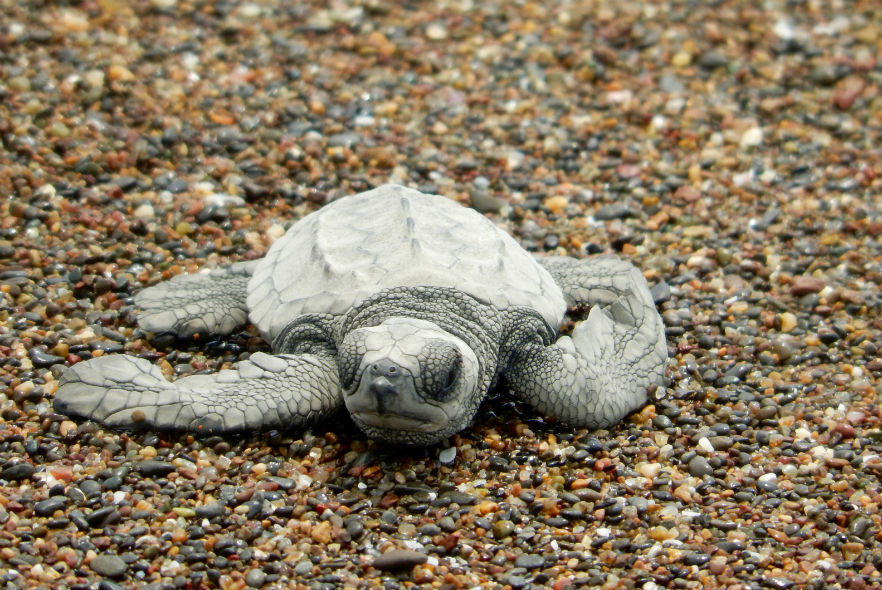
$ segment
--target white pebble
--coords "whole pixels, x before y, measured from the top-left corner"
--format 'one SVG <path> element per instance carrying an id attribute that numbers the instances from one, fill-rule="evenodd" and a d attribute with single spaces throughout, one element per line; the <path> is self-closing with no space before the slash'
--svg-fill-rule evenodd
<path id="1" fill-rule="evenodd" d="M 177 575 L 183 567 L 181 563 L 171 559 L 165 559 L 160 567 L 160 575 L 165 576 L 172 577 Z"/>
<path id="2" fill-rule="evenodd" d="M 667 127 L 667 119 L 663 115 L 657 114 L 651 118 L 650 125 L 651 129 L 662 130 Z"/>
<path id="3" fill-rule="evenodd" d="M 456 447 L 449 447 L 442 450 L 439 454 L 439 459 L 442 464 L 449 464 L 453 462 L 456 456 Z"/>
<path id="4" fill-rule="evenodd" d="M 427 26 L 426 31 L 426 35 L 428 39 L 435 40 L 442 40 L 447 38 L 448 34 L 446 27 L 440 23 L 432 23 Z"/>
<path id="5" fill-rule="evenodd" d="M 707 453 L 711 453 L 715 451 L 713 446 L 707 437 L 701 437 L 698 442 L 697 445 L 701 450 Z"/>
<path id="6" fill-rule="evenodd" d="M 278 224 L 274 224 L 268 228 L 266 234 L 269 239 L 273 242 L 286 233 L 284 227 Z"/>
<path id="7" fill-rule="evenodd" d="M 212 205 L 218 207 L 240 207 L 245 205 L 246 203 L 242 197 L 238 196 L 221 193 L 213 193 L 206 196 L 204 200 L 206 205 Z"/>
<path id="8" fill-rule="evenodd" d="M 665 112 L 669 115 L 677 115 L 685 108 L 686 104 L 686 100 L 682 97 L 671 97 L 666 103 L 664 108 Z"/>
<path id="9" fill-rule="evenodd" d="M 525 158 L 525 154 L 517 150 L 512 149 L 507 153 L 506 158 L 506 164 L 508 169 L 511 170 L 518 168 L 523 162 Z"/>
<path id="10" fill-rule="evenodd" d="M 313 479 L 307 475 L 302 473 L 300 473 L 295 476 L 296 481 L 295 490 L 301 490 L 309 488 L 313 481 Z"/>
<path id="11" fill-rule="evenodd" d="M 139 219 L 146 220 L 152 219 L 155 217 L 155 213 L 154 209 L 152 205 L 148 203 L 144 203 L 135 209 L 133 213 L 134 217 Z"/>
<path id="12" fill-rule="evenodd" d="M 742 150 L 748 149 L 760 146 L 763 140 L 763 132 L 761 128 L 757 127 L 753 127 L 748 129 L 742 134 L 739 145 Z"/>

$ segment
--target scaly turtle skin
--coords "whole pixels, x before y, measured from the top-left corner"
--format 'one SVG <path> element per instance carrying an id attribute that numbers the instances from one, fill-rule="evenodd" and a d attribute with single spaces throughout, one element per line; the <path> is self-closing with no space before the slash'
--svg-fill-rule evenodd
<path id="1" fill-rule="evenodd" d="M 643 276 L 632 264 L 612 256 L 581 260 L 564 257 L 534 258 L 486 218 L 445 198 L 390 184 L 333 202 L 295 223 L 263 259 L 176 278 L 141 291 L 135 298 L 142 329 L 184 337 L 199 333 L 227 334 L 250 320 L 271 345 L 274 354 L 256 353 L 233 368 L 211 375 L 192 375 L 170 383 L 148 360 L 124 355 L 110 355 L 78 363 L 63 373 L 54 406 L 60 413 L 98 420 L 109 425 L 213 433 L 274 428 L 298 428 L 328 416 L 345 406 L 355 422 L 371 438 L 396 444 L 430 445 L 467 427 L 488 390 L 503 378 L 514 394 L 542 413 L 579 427 L 609 427 L 646 402 L 647 387 L 661 383 L 667 355 L 663 326 Z M 591 305 L 587 319 L 578 323 L 570 336 L 557 336 L 568 307 Z"/>

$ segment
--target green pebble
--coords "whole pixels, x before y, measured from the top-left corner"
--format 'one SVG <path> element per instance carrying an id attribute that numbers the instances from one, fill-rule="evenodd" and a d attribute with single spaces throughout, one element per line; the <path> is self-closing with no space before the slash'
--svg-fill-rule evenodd
<path id="1" fill-rule="evenodd" d="M 196 514 L 194 509 L 187 507 L 175 507 L 171 510 L 179 516 L 186 518 L 190 518 L 195 517 Z"/>
<path id="2" fill-rule="evenodd" d="M 500 520 L 493 523 L 492 528 L 494 534 L 494 538 L 499 539 L 508 537 L 512 535 L 515 529 L 514 523 L 508 520 Z"/>

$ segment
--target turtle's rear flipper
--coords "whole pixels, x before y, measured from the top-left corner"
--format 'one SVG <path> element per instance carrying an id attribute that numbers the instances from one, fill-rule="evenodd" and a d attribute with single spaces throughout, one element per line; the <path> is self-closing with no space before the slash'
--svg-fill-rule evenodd
<path id="1" fill-rule="evenodd" d="M 226 335 L 245 324 L 249 318 L 246 305 L 247 287 L 257 261 L 249 261 L 190 275 L 181 275 L 140 291 L 135 297 L 135 303 L 140 309 L 137 322 L 146 331 L 156 333 L 170 333 L 182 338 L 193 337 L 196 333 Z"/>
<path id="2" fill-rule="evenodd" d="M 276 428 L 298 428 L 319 420 L 338 410 L 342 405 L 336 362 L 331 354 L 271 355 L 256 352 L 250 359 L 216 374 L 188 376 L 173 382 L 167 381 L 158 367 L 144 359 L 120 354 L 100 357 L 73 365 L 62 375 L 53 406 L 60 413 L 99 421 L 110 426 L 141 427 L 163 430 L 184 430 L 202 434 Z"/>
<path id="3" fill-rule="evenodd" d="M 601 258 L 585 261 L 552 258 L 543 263 L 563 289 L 572 305 L 592 305 L 588 318 L 576 325 L 571 336 L 563 336 L 549 346 L 537 336 L 515 348 L 511 364 L 505 374 L 514 392 L 536 409 L 573 425 L 592 428 L 608 428 L 645 403 L 648 388 L 662 384 L 667 356 L 667 347 L 663 323 L 653 303 L 646 281 L 640 272 L 628 262 L 613 258 Z"/>

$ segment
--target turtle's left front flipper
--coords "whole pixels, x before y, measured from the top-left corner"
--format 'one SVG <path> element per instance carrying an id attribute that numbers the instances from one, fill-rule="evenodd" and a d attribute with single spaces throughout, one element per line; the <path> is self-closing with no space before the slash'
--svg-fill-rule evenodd
<path id="1" fill-rule="evenodd" d="M 256 352 L 249 359 L 216 374 L 188 376 L 173 382 L 167 381 L 158 367 L 144 359 L 120 354 L 104 356 L 73 365 L 62 376 L 54 401 L 55 409 L 61 413 L 95 420 L 111 426 L 135 426 L 166 430 L 190 431 L 202 434 L 262 429 L 302 427 L 330 415 L 342 407 L 336 362 L 333 354 L 282 354 L 274 356 Z"/>
<path id="2" fill-rule="evenodd" d="M 571 336 L 565 336 L 550 344 L 541 336 L 541 330 L 513 329 L 513 334 L 534 334 L 525 341 L 511 343 L 509 367 L 504 374 L 514 393 L 538 410 L 573 425 L 594 428 L 608 428 L 646 402 L 648 387 L 662 383 L 667 356 L 667 347 L 663 323 L 653 304 L 645 279 L 633 265 L 618 259 L 609 258 L 584 261 L 557 262 L 553 274 L 574 303 L 593 305 L 587 319 L 577 324 Z"/>

